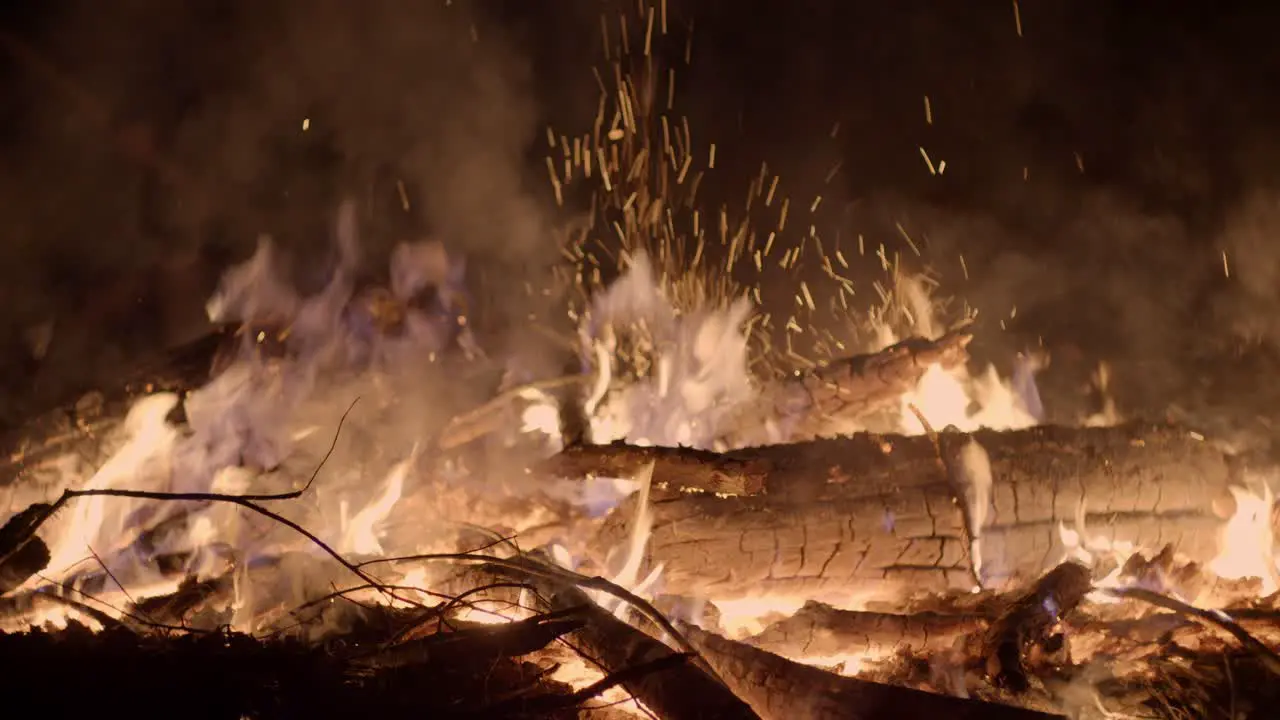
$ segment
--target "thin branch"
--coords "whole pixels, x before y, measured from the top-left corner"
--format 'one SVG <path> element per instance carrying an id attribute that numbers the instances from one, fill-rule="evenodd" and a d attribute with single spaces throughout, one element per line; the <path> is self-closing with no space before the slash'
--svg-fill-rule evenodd
<path id="1" fill-rule="evenodd" d="M 1235 638 L 1248 650 L 1256 655 L 1268 671 L 1280 676 L 1280 655 L 1250 634 L 1232 618 L 1223 611 L 1202 609 L 1172 597 L 1142 587 L 1120 587 L 1118 588 L 1099 588 L 1102 592 L 1116 597 L 1140 600 L 1148 603 L 1195 619 L 1206 625 L 1224 630 Z"/>
<path id="2" fill-rule="evenodd" d="M 590 577 L 549 564 L 528 559 L 512 559 L 465 553 L 433 553 L 370 560 L 360 563 L 360 567 L 383 563 L 407 561 L 450 562 L 473 565 L 488 565 L 519 573 L 567 583 L 586 589 L 602 592 L 628 604 L 665 633 L 682 651 L 695 657 L 704 671 L 714 677 L 718 677 L 694 647 L 670 621 L 648 602 L 626 589 L 602 577 Z"/>

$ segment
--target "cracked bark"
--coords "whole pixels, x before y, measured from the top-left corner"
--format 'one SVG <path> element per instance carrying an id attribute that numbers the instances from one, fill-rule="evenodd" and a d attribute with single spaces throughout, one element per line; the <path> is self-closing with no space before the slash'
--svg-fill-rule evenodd
<path id="1" fill-rule="evenodd" d="M 607 470 L 654 461 L 654 482 L 653 527 L 647 552 L 649 563 L 663 563 L 664 588 L 671 594 L 719 599 L 765 596 L 799 597 L 837 605 L 858 601 L 899 600 L 907 593 L 970 589 L 978 569 L 986 587 L 1004 590 L 1035 579 L 1062 560 L 1066 552 L 1060 527 L 1073 528 L 1083 519 L 1085 537 L 1149 547 L 1168 545 L 1197 562 L 1212 559 L 1223 520 L 1213 509 L 1225 497 L 1235 474 L 1226 456 L 1212 446 L 1176 429 L 1133 424 L 1119 427 L 1078 429 L 1047 427 L 1014 432 L 942 433 L 938 438 L 944 455 L 954 457 L 972 439 L 987 450 L 993 478 L 985 520 L 978 532 L 983 563 L 975 569 L 968 538 L 962 488 L 941 470 L 930 438 L 864 434 L 837 439 L 747 449 L 719 455 L 671 448 L 598 447 Z M 594 542 L 598 549 L 621 544 L 633 510 L 627 502 L 604 522 Z M 746 493 L 726 496 L 688 490 Z"/>
<path id="2" fill-rule="evenodd" d="M 933 718 L 1005 720 L 1046 720 L 1060 716 L 1004 705 L 935 694 L 903 687 L 881 684 L 833 674 L 822 669 L 793 662 L 745 644 L 732 641 L 691 626 L 683 626 L 681 630 L 734 693 L 744 700 L 765 720 L 803 718 L 818 720 L 873 720 L 883 718 Z"/>
<path id="3" fill-rule="evenodd" d="M 980 615 L 950 615 L 928 612 L 906 615 L 887 613 L 842 610 L 816 602 L 808 602 L 795 614 L 771 624 L 761 632 L 745 640 L 747 644 L 785 657 L 831 657 L 843 655 L 887 655 L 908 647 L 916 651 L 936 650 L 952 647 L 960 636 L 986 629 L 988 620 Z"/>

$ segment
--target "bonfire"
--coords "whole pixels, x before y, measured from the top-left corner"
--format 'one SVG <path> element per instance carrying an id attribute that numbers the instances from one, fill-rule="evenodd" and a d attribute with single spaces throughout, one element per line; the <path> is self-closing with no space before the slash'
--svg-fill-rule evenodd
<path id="1" fill-rule="evenodd" d="M 335 220 L 343 260 L 323 292 L 303 297 L 281 280 L 271 242 L 227 275 L 208 308 L 216 329 L 174 364 L 36 421 L 11 455 L 0 540 L 0 643 L 9 688 L 79 712 L 149 705 L 167 716 L 254 717 L 318 716 L 772 718 L 1266 717 L 1279 673 L 1272 467 L 1255 467 L 1212 438 L 1169 424 L 1122 420 L 1110 401 L 1074 426 L 1046 426 L 1033 353 L 1015 360 L 1010 376 L 971 368 L 972 314 L 951 315 L 937 298 L 937 279 L 884 252 L 822 243 L 811 226 L 788 236 L 789 200 L 763 168 L 741 213 L 700 211 L 697 177 L 714 166 L 715 146 L 700 149 L 671 106 L 675 73 L 656 58 L 680 54 L 692 31 L 675 32 L 665 4 L 642 3 L 605 23 L 601 111 L 588 132 L 550 135 L 549 167 L 557 199 L 584 187 L 595 197 L 593 222 L 564 232 L 557 292 L 567 298 L 573 373 L 524 379 L 517 371 L 442 417 L 443 398 L 492 360 L 468 333 L 461 273 L 446 240 L 402 245 L 380 288 L 357 287 L 351 267 L 360 236 L 351 204 Z M 804 262 L 815 262 L 829 282 L 791 281 L 797 313 L 784 321 L 760 314 L 761 293 Z M 842 271 L 852 258 L 882 265 L 877 306 L 858 309 Z M 818 311 L 835 310 L 848 324 L 839 334 L 819 330 Z M 808 355 L 791 340 L 826 333 Z"/>

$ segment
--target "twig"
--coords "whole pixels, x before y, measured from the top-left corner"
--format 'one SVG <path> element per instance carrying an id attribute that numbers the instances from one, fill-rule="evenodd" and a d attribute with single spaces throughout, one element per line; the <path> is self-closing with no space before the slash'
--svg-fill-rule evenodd
<path id="1" fill-rule="evenodd" d="M 1169 596 L 1142 587 L 1121 587 L 1117 588 L 1100 588 L 1101 591 L 1114 597 L 1140 600 L 1156 606 L 1191 617 L 1207 625 L 1226 631 L 1242 644 L 1245 648 L 1256 655 L 1266 669 L 1276 675 L 1280 676 L 1280 655 L 1250 634 L 1227 614 L 1221 611 L 1203 609 Z"/>
<path id="2" fill-rule="evenodd" d="M 363 567 L 376 564 L 407 561 L 446 562 L 479 565 L 489 565 L 515 572 L 568 583 L 586 589 L 600 591 L 628 604 L 668 635 L 681 651 L 695 656 L 705 671 L 718 678 L 695 648 L 671 622 L 649 603 L 633 593 L 602 577 L 589 577 L 547 563 L 537 562 L 527 559 L 512 559 L 465 553 L 433 553 L 369 560 L 358 565 Z"/>
<path id="3" fill-rule="evenodd" d="M 127 590 L 102 559 L 91 546 L 87 546 L 88 551 L 107 576 L 119 589 L 131 606 L 137 609 L 138 603 Z"/>
<path id="4" fill-rule="evenodd" d="M 637 664 L 610 674 L 595 682 L 567 696 L 547 695 L 531 699 L 511 698 L 482 708 L 475 713 L 475 717 L 493 717 L 504 716 L 518 710 L 526 714 L 547 711 L 559 708 L 576 706 L 600 695 L 612 688 L 639 679 L 648 675 L 674 668 L 692 659 L 692 655 L 682 653 L 667 655 L 657 659 Z"/>

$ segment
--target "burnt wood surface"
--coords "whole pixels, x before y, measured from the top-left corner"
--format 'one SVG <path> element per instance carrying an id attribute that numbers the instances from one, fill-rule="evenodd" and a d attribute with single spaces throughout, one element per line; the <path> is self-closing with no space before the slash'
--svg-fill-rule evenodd
<path id="1" fill-rule="evenodd" d="M 661 564 L 667 593 L 721 599 L 763 595 L 797 597 L 842 605 L 853 600 L 901 599 L 903 593 L 970 589 L 980 573 L 983 586 L 1003 590 L 1033 580 L 1065 557 L 1063 526 L 1085 536 L 1149 547 L 1168 546 L 1198 562 L 1212 559 L 1224 520 L 1220 511 L 1236 472 L 1228 457 L 1210 444 L 1178 428 L 1133 424 L 1111 428 L 1078 429 L 1045 427 L 1013 432 L 941 433 L 935 445 L 931 438 L 867 434 L 803 443 L 746 449 L 721 455 L 668 448 L 634 448 L 617 445 L 588 450 L 602 458 L 601 471 L 611 474 L 654 461 L 654 494 L 648 562 Z M 973 563 L 964 488 L 948 469 L 971 440 L 986 450 L 993 477 L 985 519 L 975 531 L 982 556 L 980 569 Z M 624 540 L 634 510 L 627 501 L 605 522 L 596 539 L 597 548 L 615 547 Z M 586 472 L 590 463 L 576 462 L 575 471 Z"/>
<path id="2" fill-rule="evenodd" d="M 814 720 L 905 720 L 943 718 L 961 720 L 982 718 L 986 720 L 1047 720 L 1061 716 L 1005 705 L 930 693 L 903 687 L 876 683 L 835 674 L 819 668 L 794 662 L 743 643 L 735 642 L 691 626 L 680 628 L 731 689 L 744 700 L 765 720 L 791 720 L 795 718 Z"/>
<path id="3" fill-rule="evenodd" d="M 866 423 L 876 414 L 886 410 L 896 410 L 903 395 L 914 389 L 930 366 L 936 365 L 949 370 L 963 365 L 968 359 L 967 347 L 973 337 L 965 326 L 936 338 L 910 338 L 874 353 L 839 358 L 779 380 L 763 383 L 757 400 L 739 414 L 733 436 L 733 446 L 756 445 L 766 441 L 769 435 L 764 423 L 772 423 L 785 440 L 793 442 L 831 436 L 869 427 Z"/>
<path id="4" fill-rule="evenodd" d="M 623 683 L 624 687 L 651 711 L 664 720 L 711 718 L 758 720 L 758 715 L 715 677 L 704 671 L 692 657 L 684 662 L 664 670 L 644 675 Z M 586 594 L 576 588 L 564 588 L 554 596 L 552 605 L 561 610 L 573 609 L 576 616 L 585 620 L 583 626 L 574 633 L 574 638 L 582 645 L 586 655 L 596 660 L 610 672 L 616 672 L 673 655 L 675 651 L 660 641 L 622 621 L 591 601 Z"/>
<path id="5" fill-rule="evenodd" d="M 986 629 L 987 619 L 977 614 L 947 614 L 923 612 L 908 615 L 880 612 L 842 610 L 821 603 L 809 602 L 794 614 L 770 624 L 761 632 L 745 640 L 747 644 L 786 657 L 834 657 L 846 655 L 886 655 L 907 648 L 917 651 L 932 651 L 952 647 L 960 636 Z"/>

